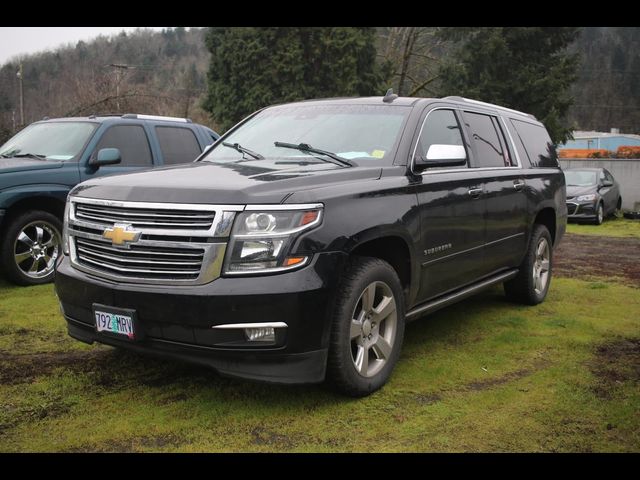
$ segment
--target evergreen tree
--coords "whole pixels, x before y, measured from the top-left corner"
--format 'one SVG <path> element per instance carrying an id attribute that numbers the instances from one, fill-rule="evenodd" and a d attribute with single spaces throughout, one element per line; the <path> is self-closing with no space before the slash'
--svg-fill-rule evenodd
<path id="1" fill-rule="evenodd" d="M 569 119 L 576 123 L 580 130 L 597 130 L 607 132 L 613 127 L 619 128 L 624 133 L 640 133 L 640 83 L 637 78 L 640 71 L 640 27 L 585 27 L 574 46 L 574 50 L 582 53 L 583 57 L 578 72 L 578 79 L 571 90 L 576 100 L 569 113 Z"/>
<path id="2" fill-rule="evenodd" d="M 375 29 L 367 27 L 349 28 L 345 27 L 211 27 L 208 33 L 206 41 L 211 57 L 208 75 L 208 93 L 204 106 L 221 129 L 225 130 L 255 110 L 276 103 L 323 97 L 375 95 L 384 94 L 382 80 L 384 73 L 376 62 Z"/>
<path id="3" fill-rule="evenodd" d="M 453 61 L 445 62 L 440 72 L 442 90 L 444 95 L 458 95 L 492 103 L 534 114 L 547 128 L 554 142 L 561 142 L 570 137 L 571 128 L 566 120 L 567 112 L 573 101 L 569 89 L 576 78 L 578 55 L 567 52 L 567 48 L 577 37 L 580 29 L 572 27 L 451 27 L 439 31 L 443 38 L 454 41 L 457 46 Z"/>

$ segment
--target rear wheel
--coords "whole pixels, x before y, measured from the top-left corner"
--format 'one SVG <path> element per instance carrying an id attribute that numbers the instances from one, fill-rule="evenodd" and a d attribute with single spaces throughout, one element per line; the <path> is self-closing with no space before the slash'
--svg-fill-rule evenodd
<path id="1" fill-rule="evenodd" d="M 550 285 L 552 273 L 552 261 L 553 253 L 551 236 L 545 225 L 535 224 L 527 252 L 521 265 L 517 276 L 513 279 L 504 283 L 505 294 L 510 300 L 529 305 L 535 305 L 541 303 L 546 297 Z"/>
<path id="2" fill-rule="evenodd" d="M 359 397 L 367 395 L 382 387 L 388 380 L 399 356 L 404 334 L 404 301 L 401 284 L 395 271 L 386 261 L 368 257 L 358 257 L 352 261 L 340 284 L 338 296 L 332 315 L 332 326 L 327 369 L 327 380 L 338 390 L 348 395 Z"/>
<path id="3" fill-rule="evenodd" d="M 3 272 L 10 281 L 20 285 L 35 285 L 49 282 L 53 279 L 55 262 L 61 251 L 61 233 L 62 226 L 60 220 L 50 213 L 42 211 L 29 211 L 19 215 L 9 222 L 4 231 L 2 242 L 0 246 L 0 262 Z"/>

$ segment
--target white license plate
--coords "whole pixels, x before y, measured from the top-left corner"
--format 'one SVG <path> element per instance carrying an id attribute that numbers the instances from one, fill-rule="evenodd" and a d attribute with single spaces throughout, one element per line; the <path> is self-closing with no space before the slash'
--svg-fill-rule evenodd
<path id="1" fill-rule="evenodd" d="M 94 314 L 96 323 L 97 332 L 109 332 L 126 336 L 130 339 L 134 339 L 133 318 L 127 315 L 108 312 L 98 310 L 94 310 Z"/>

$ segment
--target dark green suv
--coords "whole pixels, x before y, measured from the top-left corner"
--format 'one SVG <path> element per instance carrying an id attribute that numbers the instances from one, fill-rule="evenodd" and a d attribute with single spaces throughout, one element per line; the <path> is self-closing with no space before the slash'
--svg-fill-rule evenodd
<path id="1" fill-rule="evenodd" d="M 60 253 L 62 221 L 67 194 L 77 184 L 85 180 L 113 173 L 125 173 L 151 167 L 191 162 L 220 137 L 217 133 L 206 127 L 180 118 L 127 114 L 96 117 L 49 119 L 31 124 L 0 147 L 0 270 L 8 280 L 21 285 L 31 285 L 49 282 L 53 278 L 55 260 Z"/>

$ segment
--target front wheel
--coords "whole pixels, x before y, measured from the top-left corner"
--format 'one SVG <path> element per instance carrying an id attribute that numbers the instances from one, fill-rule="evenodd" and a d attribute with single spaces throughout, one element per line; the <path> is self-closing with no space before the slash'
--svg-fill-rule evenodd
<path id="1" fill-rule="evenodd" d="M 546 297 L 551 281 L 553 253 L 551 236 L 545 225 L 535 224 L 532 233 L 530 242 L 524 259 L 521 265 L 517 276 L 511 280 L 504 283 L 505 294 L 510 300 L 529 305 L 535 305 L 541 303 Z"/>
<path id="2" fill-rule="evenodd" d="M 386 261 L 368 257 L 358 257 L 350 263 L 338 289 L 338 297 L 332 313 L 332 326 L 327 369 L 327 380 L 340 392 L 356 397 L 366 396 L 382 387 L 388 380 L 399 357 L 404 333 L 404 301 L 402 287 L 395 270 Z"/>
<path id="3" fill-rule="evenodd" d="M 604 210 L 603 203 L 601 202 L 597 205 L 596 216 L 593 222 L 596 225 L 600 225 L 603 223 L 604 219 Z"/>
<path id="4" fill-rule="evenodd" d="M 11 281 L 19 285 L 35 285 L 49 282 L 53 279 L 55 262 L 61 251 L 61 233 L 62 226 L 60 220 L 52 214 L 44 211 L 29 211 L 18 215 L 6 226 L 0 246 L 0 263 L 5 276 Z"/>

